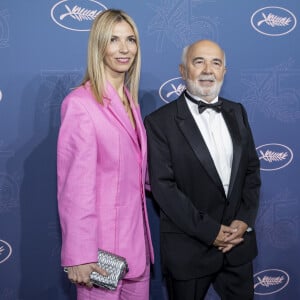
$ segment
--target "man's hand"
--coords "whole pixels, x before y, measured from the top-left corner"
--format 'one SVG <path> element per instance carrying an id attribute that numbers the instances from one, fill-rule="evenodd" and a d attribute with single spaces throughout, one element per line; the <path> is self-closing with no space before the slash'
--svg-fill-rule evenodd
<path id="1" fill-rule="evenodd" d="M 224 247 L 228 246 L 228 242 L 225 240 L 233 234 L 237 232 L 237 229 L 235 228 L 233 228 L 223 225 L 222 224 L 219 232 L 213 244 L 215 246 L 219 248 L 220 247 Z"/>
<path id="2" fill-rule="evenodd" d="M 214 243 L 214 245 L 218 247 L 218 249 L 224 253 L 228 252 L 234 247 L 244 241 L 243 236 L 248 227 L 248 226 L 245 222 L 237 220 L 234 220 L 230 225 L 229 227 L 222 225 L 219 233 Z M 232 229 L 234 231 L 229 232 L 228 228 Z M 223 231 L 225 227 L 226 231 Z"/>
<path id="3" fill-rule="evenodd" d="M 108 275 L 106 271 L 102 269 L 95 263 L 90 263 L 88 264 L 79 265 L 75 266 L 71 266 L 67 268 L 68 272 L 68 277 L 71 282 L 77 284 L 85 285 L 88 287 L 92 287 L 92 283 L 90 281 L 90 274 L 94 271 L 103 275 L 103 276 L 107 276 Z"/>
<path id="4" fill-rule="evenodd" d="M 246 231 L 248 227 L 248 226 L 245 222 L 238 220 L 234 220 L 230 225 L 230 227 L 236 229 L 236 232 L 229 236 L 225 239 L 225 242 L 229 242 L 234 240 L 238 238 L 243 238 L 244 234 Z"/>

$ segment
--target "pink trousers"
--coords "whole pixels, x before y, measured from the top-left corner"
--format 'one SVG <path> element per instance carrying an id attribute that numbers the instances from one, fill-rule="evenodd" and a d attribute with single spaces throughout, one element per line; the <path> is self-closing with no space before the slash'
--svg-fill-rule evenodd
<path id="1" fill-rule="evenodd" d="M 150 271 L 150 264 L 147 264 L 144 274 L 141 277 L 130 280 L 125 279 L 121 281 L 115 291 L 111 291 L 98 288 L 92 288 L 90 289 L 83 286 L 77 286 L 77 300 L 149 300 L 149 293 Z"/>

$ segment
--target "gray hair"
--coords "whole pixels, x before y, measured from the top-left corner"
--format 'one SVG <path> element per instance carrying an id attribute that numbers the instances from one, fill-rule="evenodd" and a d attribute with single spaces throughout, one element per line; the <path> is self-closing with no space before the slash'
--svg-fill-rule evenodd
<path id="1" fill-rule="evenodd" d="M 182 51 L 181 60 L 181 64 L 184 66 L 186 66 L 187 54 L 188 51 L 190 47 L 190 45 L 188 45 L 184 47 Z"/>
<path id="2" fill-rule="evenodd" d="M 188 45 L 184 47 L 182 51 L 181 60 L 181 64 L 184 66 L 186 66 L 187 60 L 187 53 L 189 49 L 192 45 Z M 223 60 L 224 67 L 226 67 L 226 57 L 225 52 L 221 47 L 221 51 L 222 49 L 224 59 Z"/>

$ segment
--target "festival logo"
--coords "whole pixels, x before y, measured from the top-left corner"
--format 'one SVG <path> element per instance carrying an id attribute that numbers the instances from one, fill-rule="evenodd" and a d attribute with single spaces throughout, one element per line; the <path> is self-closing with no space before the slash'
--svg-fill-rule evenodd
<path id="1" fill-rule="evenodd" d="M 99 13 L 100 13 L 108 8 L 101 3 L 93 0 L 62 0 L 54 5 L 51 10 L 51 17 L 54 22 L 58 25 L 68 30 L 79 31 L 89 31 L 91 27 L 93 21 Z"/>
<path id="2" fill-rule="evenodd" d="M 273 143 L 269 144 L 265 144 L 260 146 L 256 148 L 260 162 L 261 166 L 261 170 L 266 171 L 273 171 L 281 169 L 287 166 L 292 162 L 293 158 L 293 154 L 292 150 L 288 147 L 284 145 L 280 144 Z"/>
<path id="3" fill-rule="evenodd" d="M 289 33 L 295 29 L 297 22 L 296 16 L 290 11 L 284 8 L 280 7 L 271 6 L 269 7 L 265 7 L 260 9 L 253 13 L 251 17 L 251 24 L 254 29 L 258 32 L 264 35 L 273 36 L 281 36 Z"/>
<path id="4" fill-rule="evenodd" d="M 183 1 L 148 1 L 149 7 L 151 11 L 151 17 L 148 22 L 147 26 L 149 34 L 154 36 L 155 41 L 152 46 L 152 51 L 159 53 L 166 52 L 168 53 L 170 49 L 170 44 L 179 49 L 181 49 L 187 45 L 192 43 L 200 38 L 205 39 L 218 40 L 219 34 L 220 17 L 215 17 L 211 15 L 207 16 L 203 15 L 203 10 L 202 6 L 203 2 L 217 2 L 217 0 L 201 0 L 195 1 L 185 0 Z"/>
<path id="5" fill-rule="evenodd" d="M 287 251 L 296 248 L 299 242 L 300 216 L 300 208 L 299 197 L 295 191 L 290 187 L 286 185 L 281 186 L 277 184 L 275 194 L 268 193 L 268 196 L 260 198 L 259 207 L 260 205 L 256 221 L 257 236 L 259 240 L 263 240 L 265 244 L 271 245 L 272 249 L 277 249 L 281 251 Z"/>
<path id="6" fill-rule="evenodd" d="M 240 101 L 247 106 L 247 110 L 250 121 L 255 121 L 258 112 L 263 114 L 267 119 L 273 119 L 286 124 L 289 123 L 297 123 L 300 119 L 300 109 L 299 105 L 300 97 L 300 87 L 297 83 L 300 78 L 300 69 L 295 69 L 296 61 L 292 58 L 287 58 L 286 60 L 268 68 L 258 68 L 242 70 L 241 75 L 241 81 L 244 86 L 243 90 L 243 94 Z"/>
<path id="7" fill-rule="evenodd" d="M 276 293 L 282 290 L 283 289 L 288 285 L 289 281 L 289 276 L 285 271 L 277 269 L 269 269 L 259 272 L 254 275 L 254 290 L 256 295 L 268 295 Z"/>
<path id="8" fill-rule="evenodd" d="M 12 253 L 12 249 L 11 245 L 7 242 L 3 240 L 0 240 L 0 264 L 4 262 L 10 257 Z"/>
<path id="9" fill-rule="evenodd" d="M 5 213 L 14 209 L 18 207 L 18 197 L 19 189 L 18 185 L 15 180 L 10 176 L 7 174 L 1 174 L 0 172 L 0 214 Z M 2 141 L 0 144 L 0 156 L 2 156 L 9 153 L 9 152 L 3 150 L 1 146 L 2 146 Z"/>
<path id="10" fill-rule="evenodd" d="M 163 83 L 159 89 L 159 95 L 162 100 L 167 103 L 168 103 L 178 98 L 178 97 L 185 89 L 185 84 L 181 77 L 176 77 L 178 78 L 173 78 Z"/>
<path id="11" fill-rule="evenodd" d="M 40 96 L 43 100 L 38 103 L 37 108 L 38 114 L 40 119 L 36 119 L 43 124 L 45 116 L 50 116 L 50 126 L 57 128 L 60 124 L 60 110 L 62 101 L 70 91 L 80 84 L 81 79 L 83 75 L 83 70 L 76 69 L 74 70 L 41 70 L 40 78 L 41 94 Z"/>
<path id="12" fill-rule="evenodd" d="M 5 48 L 9 46 L 9 42 L 8 44 L 9 38 L 9 33 L 8 16 L 9 18 L 8 10 L 4 9 L 6 10 L 0 10 L 0 48 Z"/>

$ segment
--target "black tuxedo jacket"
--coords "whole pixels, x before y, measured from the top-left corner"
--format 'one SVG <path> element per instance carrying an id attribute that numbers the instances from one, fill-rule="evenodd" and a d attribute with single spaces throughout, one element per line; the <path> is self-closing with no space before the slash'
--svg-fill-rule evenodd
<path id="1" fill-rule="evenodd" d="M 147 131 L 149 152 L 149 172 L 152 193 L 160 208 L 161 255 L 163 273 L 170 275 L 179 280 L 186 280 L 211 274 L 218 271 L 222 264 L 225 257 L 231 265 L 240 265 L 251 261 L 257 254 L 255 231 L 245 233 L 244 242 L 234 248 L 225 255 L 214 247 L 213 243 L 219 231 L 221 224 L 228 225 L 234 220 L 241 220 L 253 228 L 257 212 L 259 199 L 260 179 L 259 162 L 245 110 L 241 104 L 220 98 L 223 102 L 222 114 L 227 125 L 232 139 L 233 147 L 233 157 L 231 178 L 227 197 L 211 156 L 202 136 L 187 105 L 185 98 L 182 94 L 178 99 L 162 107 L 145 118 L 145 126 Z"/>

